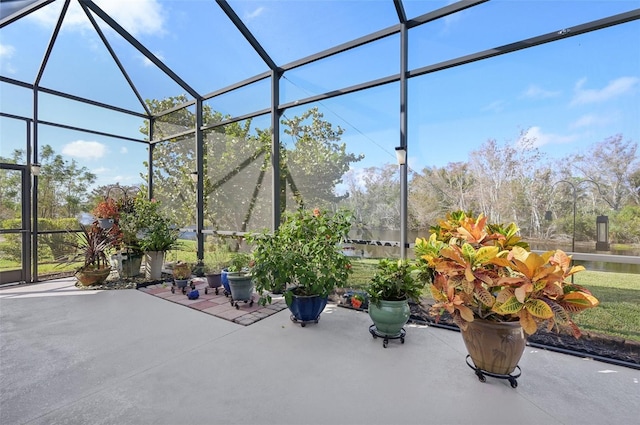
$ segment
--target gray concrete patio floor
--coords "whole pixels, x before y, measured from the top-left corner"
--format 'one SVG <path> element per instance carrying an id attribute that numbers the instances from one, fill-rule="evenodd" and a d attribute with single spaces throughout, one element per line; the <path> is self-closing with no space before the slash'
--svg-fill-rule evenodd
<path id="1" fill-rule="evenodd" d="M 636 424 L 640 415 L 640 371 L 528 347 L 521 361 L 522 375 L 515 390 L 506 381 L 490 378 L 482 384 L 465 364 L 466 352 L 459 333 L 431 327 L 408 326 L 405 345 L 393 340 L 386 349 L 367 332 L 371 321 L 366 313 L 329 305 L 316 325 L 300 326 L 291 322 L 287 309 L 246 327 L 134 290 L 95 291 L 77 290 L 71 279 L 26 286 L 0 289 L 0 424 L 421 424 Z"/>

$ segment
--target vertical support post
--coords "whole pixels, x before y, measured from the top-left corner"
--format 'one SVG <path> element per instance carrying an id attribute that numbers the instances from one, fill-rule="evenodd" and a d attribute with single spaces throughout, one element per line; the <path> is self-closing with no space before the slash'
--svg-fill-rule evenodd
<path id="1" fill-rule="evenodd" d="M 31 249 L 32 267 L 33 273 L 26 278 L 28 282 L 38 282 L 38 190 L 38 176 L 31 178 L 31 169 L 29 168 L 29 180 L 31 203 L 31 226 L 32 235 L 31 240 Z M 27 155 L 28 161 L 32 161 L 32 163 L 39 163 L 38 156 L 38 112 L 39 108 L 38 101 L 38 87 L 34 84 L 33 93 L 33 120 L 32 124 L 33 138 L 32 143 L 28 140 L 28 146 L 33 146 L 31 155 Z M 29 140 L 30 132 L 29 127 L 27 127 L 27 136 Z"/>
<path id="2" fill-rule="evenodd" d="M 400 165 L 400 243 L 401 247 L 400 254 L 401 259 L 406 259 L 406 251 L 408 246 L 407 239 L 408 214 L 407 210 L 408 200 L 408 176 L 406 160 L 407 144 L 407 131 L 408 125 L 407 108 L 408 86 L 407 71 L 408 73 L 408 29 L 405 21 L 401 24 L 400 39 L 400 57 L 401 61 L 400 66 L 400 147 L 405 149 L 405 163 Z"/>
<path id="3" fill-rule="evenodd" d="M 155 121 L 155 117 L 149 117 L 149 122 L 148 137 L 149 141 L 148 162 L 148 171 L 147 182 L 148 186 L 147 191 L 147 195 L 148 199 L 153 199 L 153 156 L 154 144 L 152 143 L 153 139 Z"/>
<path id="4" fill-rule="evenodd" d="M 198 177 L 196 184 L 196 227 L 197 249 L 197 262 L 198 266 L 203 266 L 204 250 L 204 233 L 203 235 L 204 220 L 204 145 L 202 128 L 203 124 L 203 102 L 200 97 L 196 102 L 196 126 L 195 130 L 196 156 L 196 169 Z M 203 271 L 201 267 L 198 267 L 198 271 Z"/>
<path id="5" fill-rule="evenodd" d="M 271 75 L 271 116 L 272 138 L 271 152 L 272 178 L 272 230 L 275 231 L 279 226 L 281 218 L 281 194 L 280 159 L 280 121 L 279 98 L 279 82 L 281 75 L 280 70 L 272 70 Z"/>

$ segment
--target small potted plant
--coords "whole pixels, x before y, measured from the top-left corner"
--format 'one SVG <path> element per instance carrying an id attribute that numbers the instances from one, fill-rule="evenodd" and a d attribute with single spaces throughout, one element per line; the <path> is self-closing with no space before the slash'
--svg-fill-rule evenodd
<path id="1" fill-rule="evenodd" d="M 214 289 L 216 296 L 219 292 L 219 289 L 222 285 L 222 271 L 228 267 L 228 261 L 229 253 L 221 246 L 214 246 L 213 249 L 205 253 L 204 264 L 204 273 L 207 280 L 208 286 L 205 290 L 205 293 L 208 293 L 208 288 Z"/>
<path id="2" fill-rule="evenodd" d="M 410 316 L 409 300 L 419 302 L 425 283 L 416 278 L 416 266 L 408 260 L 401 260 L 381 259 L 377 266 L 376 272 L 366 289 L 369 300 L 369 307 L 368 312 L 374 324 L 369 330 L 374 337 L 381 336 L 385 338 L 383 345 L 386 349 L 388 338 L 400 338 L 404 342 L 404 332 L 403 327 L 407 322 Z"/>
<path id="3" fill-rule="evenodd" d="M 239 308 L 238 301 L 249 302 L 253 306 L 253 301 L 252 297 L 254 286 L 252 279 L 252 275 L 251 268 L 253 265 L 252 255 L 242 252 L 237 252 L 232 255 L 227 270 L 227 276 L 229 288 L 231 296 L 231 304 Z"/>
<path id="4" fill-rule="evenodd" d="M 316 208 L 312 210 L 304 209 L 285 213 L 278 229 L 273 233 L 266 231 L 247 239 L 254 247 L 253 252 L 255 263 L 253 270 L 253 277 L 262 306 L 272 301 L 271 293 L 280 288 L 286 287 L 284 294 L 285 300 L 292 313 L 292 320 L 303 325 L 310 322 L 318 322 L 320 314 L 326 305 L 328 297 L 336 288 L 345 284 L 351 271 L 350 258 L 342 253 L 339 244 L 345 241 L 350 230 L 353 216 L 349 210 L 341 209 L 334 213 Z"/>
<path id="5" fill-rule="evenodd" d="M 78 261 L 82 261 L 82 265 L 77 269 L 75 275 L 79 282 L 84 286 L 89 286 L 101 284 L 105 281 L 111 272 L 111 268 L 109 264 L 107 253 L 113 246 L 117 238 L 117 233 L 113 231 L 113 228 L 106 229 L 99 226 L 96 221 L 91 225 L 80 224 L 81 232 L 75 233 L 76 241 L 68 243 L 76 251 L 75 255 L 68 258 L 62 263 L 67 264 L 77 263 Z"/>
<path id="6" fill-rule="evenodd" d="M 174 284 L 177 288 L 181 290 L 183 294 L 186 293 L 186 288 L 189 282 L 191 275 L 191 267 L 188 263 L 179 261 L 174 264 L 172 272 L 174 280 Z M 174 292 L 174 288 L 172 286 L 172 293 Z"/>
<path id="7" fill-rule="evenodd" d="M 110 229 L 117 221 L 119 217 L 119 209 L 117 203 L 113 198 L 107 197 L 102 201 L 97 204 L 92 211 L 93 216 L 95 217 L 97 221 L 99 226 L 105 229 Z"/>
<path id="8" fill-rule="evenodd" d="M 483 371 L 505 376 L 514 372 L 524 349 L 527 335 L 535 333 L 539 328 L 567 330 L 578 338 L 580 331 L 571 318 L 571 314 L 598 306 L 598 300 L 585 288 L 570 282 L 568 278 L 585 268 L 571 265 L 571 257 L 561 250 L 554 250 L 539 254 L 530 251 L 528 245 L 519 238 L 517 225 L 488 224 L 486 216 L 457 211 L 450 214 L 430 230 L 430 237 L 416 239 L 415 251 L 421 278 L 428 282 L 435 302 L 429 311 L 438 319 L 447 312 L 461 330 L 463 339 L 475 366 L 479 379 L 484 380 Z M 510 377 L 511 386 L 516 386 L 516 381 Z"/>

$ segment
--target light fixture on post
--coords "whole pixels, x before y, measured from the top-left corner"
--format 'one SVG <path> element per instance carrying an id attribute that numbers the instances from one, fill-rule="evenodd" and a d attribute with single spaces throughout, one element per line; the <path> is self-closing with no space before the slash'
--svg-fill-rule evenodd
<path id="1" fill-rule="evenodd" d="M 406 251 L 408 246 L 407 239 L 407 199 L 408 195 L 407 186 L 407 174 L 406 155 L 407 153 L 406 146 L 400 146 L 395 148 L 396 156 L 400 171 L 400 249 L 400 257 L 402 260 L 406 259 Z"/>
<path id="2" fill-rule="evenodd" d="M 190 173 L 190 177 L 193 182 L 196 183 L 198 182 L 198 171 L 193 171 Z"/>
<path id="3" fill-rule="evenodd" d="M 610 251 L 610 246 L 608 236 L 609 221 L 608 216 L 601 215 L 596 218 L 597 241 L 596 242 L 596 251 Z"/>
<path id="4" fill-rule="evenodd" d="M 40 175 L 41 167 L 42 166 L 38 163 L 33 163 L 30 165 L 31 173 L 32 175 L 36 176 Z"/>
<path id="5" fill-rule="evenodd" d="M 401 146 L 400 147 L 396 147 L 395 149 L 398 165 L 403 166 L 401 165 L 406 165 L 406 148 L 405 148 Z"/>

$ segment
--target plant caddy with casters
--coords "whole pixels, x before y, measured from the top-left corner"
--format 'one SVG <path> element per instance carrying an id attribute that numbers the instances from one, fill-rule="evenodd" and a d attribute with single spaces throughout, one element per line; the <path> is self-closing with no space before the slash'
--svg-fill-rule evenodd
<path id="1" fill-rule="evenodd" d="M 435 300 L 430 313 L 439 319 L 446 311 L 460 329 L 468 351 L 467 362 L 481 381 L 485 382 L 485 375 L 509 380 L 512 387 L 516 388 L 520 370 L 517 364 L 524 350 L 527 335 L 532 335 L 541 327 L 558 330 L 565 329 L 578 338 L 581 331 L 571 319 L 571 314 L 597 306 L 599 302 L 587 289 L 568 281 L 572 275 L 583 270 L 584 266 L 571 266 L 571 258 L 559 249 L 537 254 L 529 251 L 528 245 L 519 238 L 517 225 L 488 224 L 485 215 L 473 216 L 471 212 L 454 211 L 430 230 L 430 239 L 418 238 L 414 247 L 421 277 L 430 284 L 431 294 Z"/>

